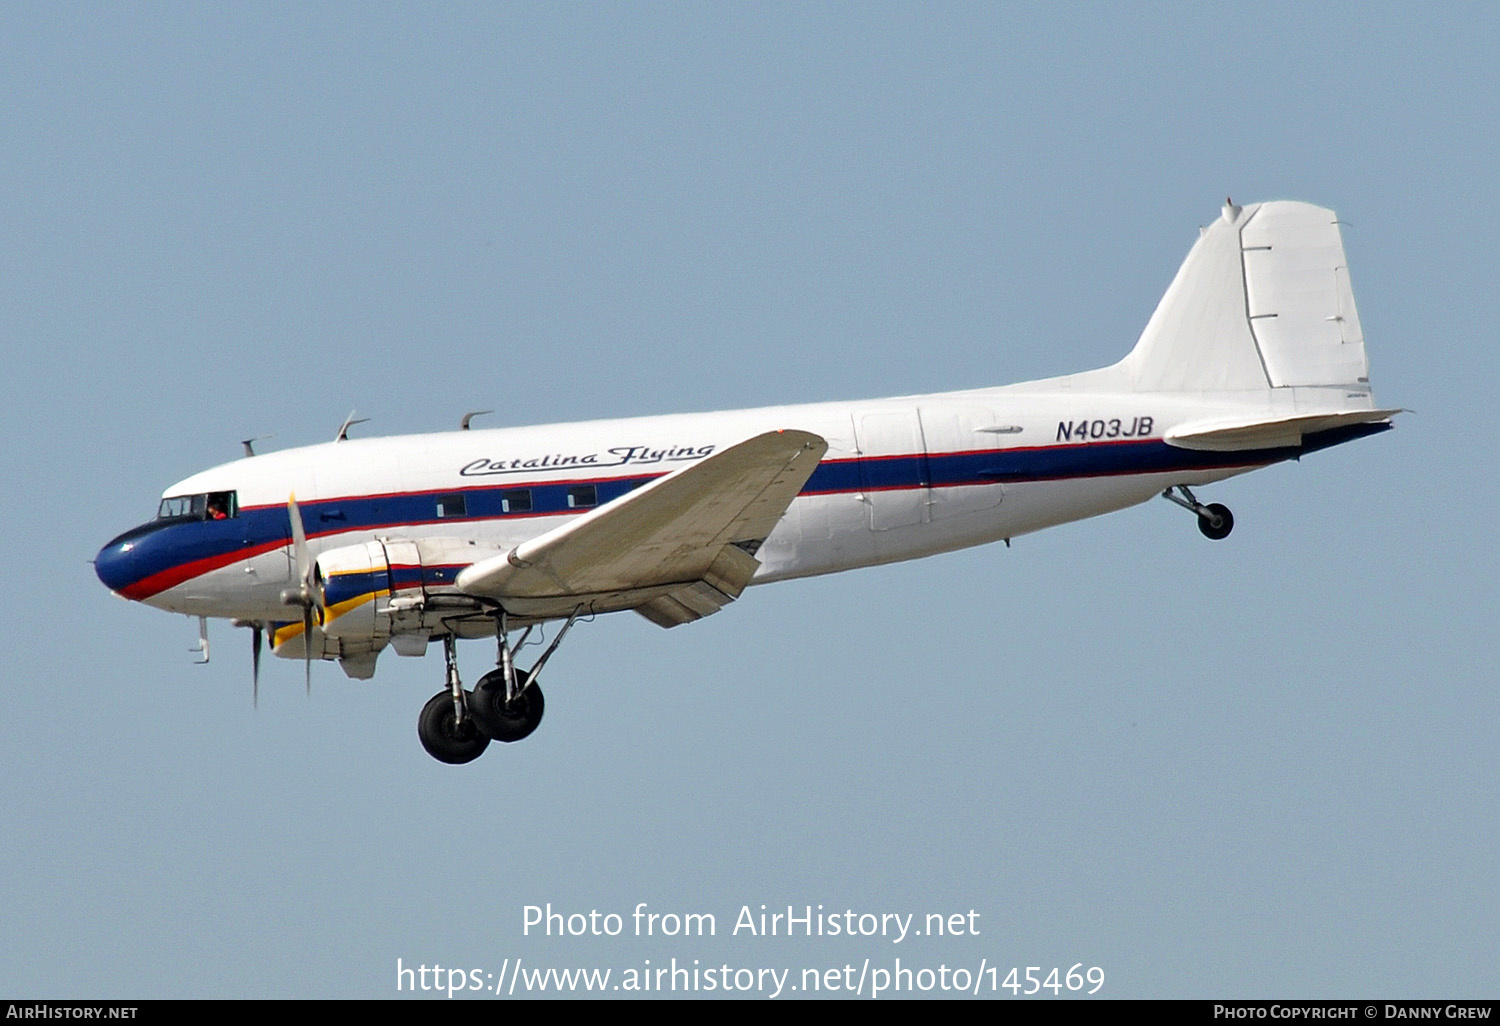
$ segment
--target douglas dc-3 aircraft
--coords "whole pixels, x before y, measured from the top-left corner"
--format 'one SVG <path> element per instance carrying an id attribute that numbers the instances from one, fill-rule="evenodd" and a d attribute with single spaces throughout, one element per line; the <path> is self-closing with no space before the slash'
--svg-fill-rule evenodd
<path id="1" fill-rule="evenodd" d="M 666 628 L 708 616 L 738 598 L 746 586 L 932 555 L 1115 511 L 1160 495 L 1193 512 L 1203 535 L 1222 540 L 1234 524 L 1227 507 L 1199 502 L 1193 488 L 1388 429 L 1397 410 L 1376 408 L 1337 219 L 1332 211 L 1296 201 L 1225 207 L 1198 239 L 1130 354 L 1099 370 L 1017 385 L 870 401 L 355 440 L 255 455 L 194 475 L 166 489 L 155 519 L 108 542 L 94 563 L 101 582 L 123 597 L 201 619 L 220 616 L 252 629 L 256 676 L 263 634 L 280 657 L 337 660 L 351 678 L 370 678 L 381 650 L 420 656 L 435 637 L 444 647 L 447 685 L 420 712 L 418 735 L 431 756 L 448 763 L 468 763 L 493 740 L 516 741 L 535 730 L 544 709 L 537 676 L 567 632 L 581 617 L 629 609 Z M 497 667 L 465 691 L 456 666 L 456 638 L 497 637 Z M 530 670 L 517 666 L 516 650 L 546 620 L 563 625 Z"/>

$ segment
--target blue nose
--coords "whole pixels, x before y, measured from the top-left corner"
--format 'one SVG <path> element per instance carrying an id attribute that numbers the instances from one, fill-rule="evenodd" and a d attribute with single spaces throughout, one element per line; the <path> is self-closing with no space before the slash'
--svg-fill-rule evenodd
<path id="1" fill-rule="evenodd" d="M 96 574 L 101 582 L 112 591 L 128 598 L 139 598 L 131 593 L 132 586 L 137 584 L 150 573 L 145 564 L 143 548 L 155 532 L 153 524 L 146 524 L 125 533 L 110 541 L 99 552 L 94 561 Z"/>
<path id="2" fill-rule="evenodd" d="M 132 570 L 135 562 L 131 555 L 132 545 L 128 543 L 111 542 L 101 549 L 94 561 L 95 571 L 100 581 L 113 592 L 120 593 L 138 576 Z"/>

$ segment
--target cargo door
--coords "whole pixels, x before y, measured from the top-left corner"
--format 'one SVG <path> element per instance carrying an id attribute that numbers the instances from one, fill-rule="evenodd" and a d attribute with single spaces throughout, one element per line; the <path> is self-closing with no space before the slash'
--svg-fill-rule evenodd
<path id="1" fill-rule="evenodd" d="M 923 435 L 927 448 L 930 493 L 929 508 L 931 520 L 936 521 L 988 511 L 998 506 L 1003 499 L 1003 487 L 999 480 L 999 439 L 1009 435 L 998 433 L 1008 430 L 1003 426 L 998 427 L 992 411 L 977 407 L 961 407 L 938 404 L 923 407 L 920 412 Z"/>
<path id="2" fill-rule="evenodd" d="M 856 439 L 859 452 L 860 484 L 868 512 L 870 529 L 878 531 L 921 524 L 929 521 L 930 481 L 927 455 L 920 418 L 916 408 L 855 414 Z"/>

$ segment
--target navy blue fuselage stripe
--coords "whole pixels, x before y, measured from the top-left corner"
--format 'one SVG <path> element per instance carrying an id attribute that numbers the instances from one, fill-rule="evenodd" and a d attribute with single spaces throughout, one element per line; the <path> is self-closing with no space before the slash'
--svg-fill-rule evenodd
<path id="1" fill-rule="evenodd" d="M 1301 446 L 1234 452 L 1209 452 L 1176 448 L 1158 439 L 831 461 L 819 464 L 801 494 L 826 494 L 933 487 L 948 487 L 1257 466 L 1278 462 L 1386 430 L 1387 423 L 1349 425 L 1305 437 Z M 309 537 L 393 527 L 544 516 L 585 511 L 569 506 L 568 497 L 580 484 L 595 484 L 600 506 L 661 475 L 527 484 L 320 500 L 299 504 Z M 131 579 L 105 582 L 116 591 L 152 575 L 186 563 L 228 556 L 243 549 L 276 547 L 290 543 L 290 523 L 284 506 L 250 507 L 228 521 L 163 522 L 157 531 L 143 531 L 149 524 L 125 533 L 105 547 L 108 552 L 129 539 L 132 549 L 128 562 Z M 521 488 L 531 492 L 532 508 L 525 512 L 504 512 L 501 495 Z M 459 494 L 464 495 L 466 516 L 438 517 L 438 501 Z"/>
<path id="2" fill-rule="evenodd" d="M 367 571 L 354 571 L 337 574 L 324 581 L 324 604 L 332 607 L 349 600 L 389 589 L 395 591 L 425 587 L 451 586 L 458 573 L 464 568 L 464 564 L 419 566 L 399 564 L 388 569 L 394 572 L 395 581 L 392 589 L 391 574 L 385 567 L 374 567 Z"/>

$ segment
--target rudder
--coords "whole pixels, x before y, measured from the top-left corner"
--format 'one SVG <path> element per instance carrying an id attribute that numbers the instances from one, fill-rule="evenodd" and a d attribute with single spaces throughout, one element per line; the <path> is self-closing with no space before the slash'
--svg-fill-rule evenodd
<path id="1" fill-rule="evenodd" d="M 1226 204 L 1221 217 L 1203 231 L 1122 367 L 1136 391 L 1217 392 L 1308 386 L 1368 386 L 1368 366 L 1336 215 L 1330 210 L 1302 202 L 1276 201 L 1242 207 Z"/>

